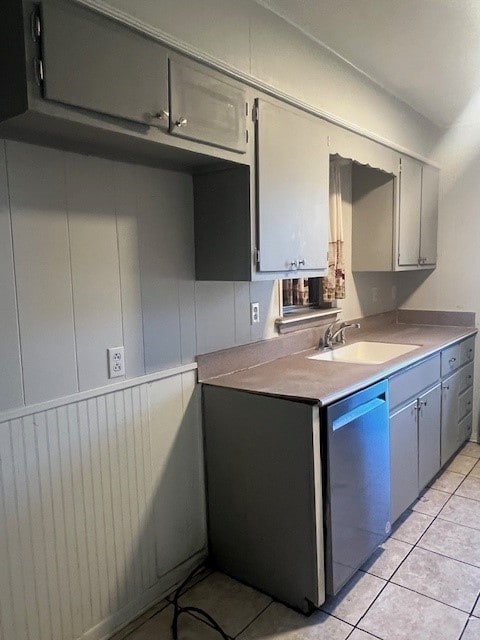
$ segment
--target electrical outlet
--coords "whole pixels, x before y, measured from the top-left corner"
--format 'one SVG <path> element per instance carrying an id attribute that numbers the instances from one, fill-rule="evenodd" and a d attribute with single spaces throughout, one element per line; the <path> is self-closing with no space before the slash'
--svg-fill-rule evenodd
<path id="1" fill-rule="evenodd" d="M 258 302 L 252 302 L 250 305 L 250 320 L 252 325 L 260 322 L 260 306 Z"/>
<path id="2" fill-rule="evenodd" d="M 125 375 L 125 369 L 124 346 L 119 346 L 121 347 L 109 348 L 107 349 L 108 361 L 109 374 L 109 378 L 119 377 Z"/>

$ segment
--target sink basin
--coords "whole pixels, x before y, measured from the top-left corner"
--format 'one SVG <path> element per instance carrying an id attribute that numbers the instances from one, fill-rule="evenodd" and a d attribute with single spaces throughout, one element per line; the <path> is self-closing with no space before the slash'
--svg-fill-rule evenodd
<path id="1" fill-rule="evenodd" d="M 381 364 L 399 356 L 403 355 L 417 349 L 421 345 L 410 345 L 389 343 L 360 341 L 352 344 L 327 350 L 308 357 L 309 359 L 340 362 L 367 364 Z"/>

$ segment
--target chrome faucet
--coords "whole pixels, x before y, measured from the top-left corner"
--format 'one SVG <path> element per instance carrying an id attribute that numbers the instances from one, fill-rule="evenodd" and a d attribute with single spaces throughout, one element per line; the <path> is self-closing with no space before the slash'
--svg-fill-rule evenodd
<path id="1" fill-rule="evenodd" d="M 345 344 L 346 341 L 345 336 L 345 330 L 351 328 L 360 328 L 360 323 L 349 323 L 343 322 L 336 326 L 338 321 L 333 321 L 327 328 L 323 337 L 320 338 L 318 349 L 329 349 L 333 348 L 334 341 L 338 343 Z"/>

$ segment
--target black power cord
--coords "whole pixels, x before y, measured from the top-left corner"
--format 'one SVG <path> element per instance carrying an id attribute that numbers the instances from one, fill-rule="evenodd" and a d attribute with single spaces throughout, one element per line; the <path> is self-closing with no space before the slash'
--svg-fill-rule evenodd
<path id="1" fill-rule="evenodd" d="M 203 562 L 195 568 L 180 585 L 176 590 L 173 601 L 174 607 L 174 615 L 171 627 L 173 640 L 178 640 L 178 620 L 181 614 L 186 613 L 193 613 L 201 617 L 197 619 L 201 622 L 211 627 L 218 632 L 223 640 L 233 640 L 207 612 L 200 608 L 191 606 L 181 606 L 178 601 L 185 587 L 190 580 L 206 568 L 206 563 Z"/>

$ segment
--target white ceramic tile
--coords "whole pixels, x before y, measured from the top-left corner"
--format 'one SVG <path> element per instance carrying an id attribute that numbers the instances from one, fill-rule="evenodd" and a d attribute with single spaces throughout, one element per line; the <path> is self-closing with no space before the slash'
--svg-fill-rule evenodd
<path id="1" fill-rule="evenodd" d="M 480 618 L 470 618 L 463 634 L 461 637 L 461 640 L 478 640 L 480 637 Z"/>
<path id="2" fill-rule="evenodd" d="M 449 471 L 466 475 L 472 470 L 476 463 L 477 459 L 473 457 L 464 455 L 459 453 L 450 463 L 445 469 Z"/>
<path id="3" fill-rule="evenodd" d="M 480 588 L 480 569 L 467 564 L 424 549 L 415 548 L 390 580 L 395 583 L 454 607 L 461 609 L 466 612 L 470 612 L 476 601 Z"/>
<path id="4" fill-rule="evenodd" d="M 350 624 L 355 625 L 365 613 L 385 585 L 386 581 L 368 573 L 358 572 L 343 589 L 335 597 L 327 599 L 321 609 Z"/>
<path id="5" fill-rule="evenodd" d="M 476 529 L 480 529 L 480 502 L 459 496 L 453 495 L 439 514 L 439 518 Z"/>
<path id="6" fill-rule="evenodd" d="M 418 546 L 441 554 L 451 558 L 465 562 L 480 567 L 480 530 L 474 529 L 437 518 L 418 542 Z"/>
<path id="7" fill-rule="evenodd" d="M 437 478 L 431 485 L 433 489 L 445 492 L 450 494 L 454 492 L 462 482 L 464 479 L 464 475 L 451 471 L 446 470 L 439 476 Z"/>
<path id="8" fill-rule="evenodd" d="M 170 605 L 158 614 L 154 616 L 141 626 L 126 637 L 126 640 L 169 640 L 172 638 L 171 625 L 173 619 L 174 607 Z M 180 615 L 178 625 L 178 634 L 179 640 L 218 640 L 220 636 L 216 631 L 191 615 L 185 613 Z"/>
<path id="9" fill-rule="evenodd" d="M 476 604 L 473 610 L 472 614 L 475 616 L 480 618 L 480 594 Z"/>
<path id="10" fill-rule="evenodd" d="M 362 629 L 386 640 L 458 640 L 468 616 L 467 614 L 427 597 L 394 584 L 389 583 L 360 622 L 358 626 Z"/>
<path id="11" fill-rule="evenodd" d="M 464 455 L 470 456 L 479 459 L 480 457 L 480 445 L 476 443 L 472 442 L 467 442 L 461 450 L 460 452 L 463 456 Z"/>
<path id="12" fill-rule="evenodd" d="M 480 478 L 473 476 L 468 476 L 458 488 L 455 492 L 455 496 L 456 495 L 480 501 Z"/>
<path id="13" fill-rule="evenodd" d="M 180 604 L 194 606 L 204 609 L 223 627 L 227 634 L 235 636 L 248 626 L 247 625 L 271 603 L 271 598 L 222 574 L 215 572 L 207 578 L 194 586 L 179 600 Z"/>
<path id="14" fill-rule="evenodd" d="M 238 640 L 265 640 L 269 638 L 276 638 L 283 640 L 345 640 L 352 630 L 351 626 L 340 620 L 320 611 L 315 613 L 308 617 L 298 613 L 278 603 L 272 603 L 238 638 Z"/>
<path id="15" fill-rule="evenodd" d="M 412 545 L 393 538 L 390 538 L 380 545 L 370 559 L 363 565 L 362 570 L 381 578 L 388 580 L 393 574 L 404 559 L 413 547 Z"/>
<path id="16" fill-rule="evenodd" d="M 396 522 L 390 537 L 411 544 L 416 544 L 428 527 L 430 526 L 434 519 L 433 517 L 416 511 L 406 511 Z"/>
<path id="17" fill-rule="evenodd" d="M 471 476 L 480 478 L 480 461 L 478 461 L 473 468 L 469 475 Z"/>
<path id="18" fill-rule="evenodd" d="M 355 628 L 352 633 L 348 638 L 348 640 L 376 640 L 375 636 L 373 636 L 370 634 L 357 628 Z"/>
<path id="19" fill-rule="evenodd" d="M 427 489 L 420 497 L 416 503 L 412 507 L 413 510 L 427 515 L 434 516 L 438 515 L 442 508 L 450 497 L 450 495 L 442 491 L 439 491 L 435 489 Z"/>

